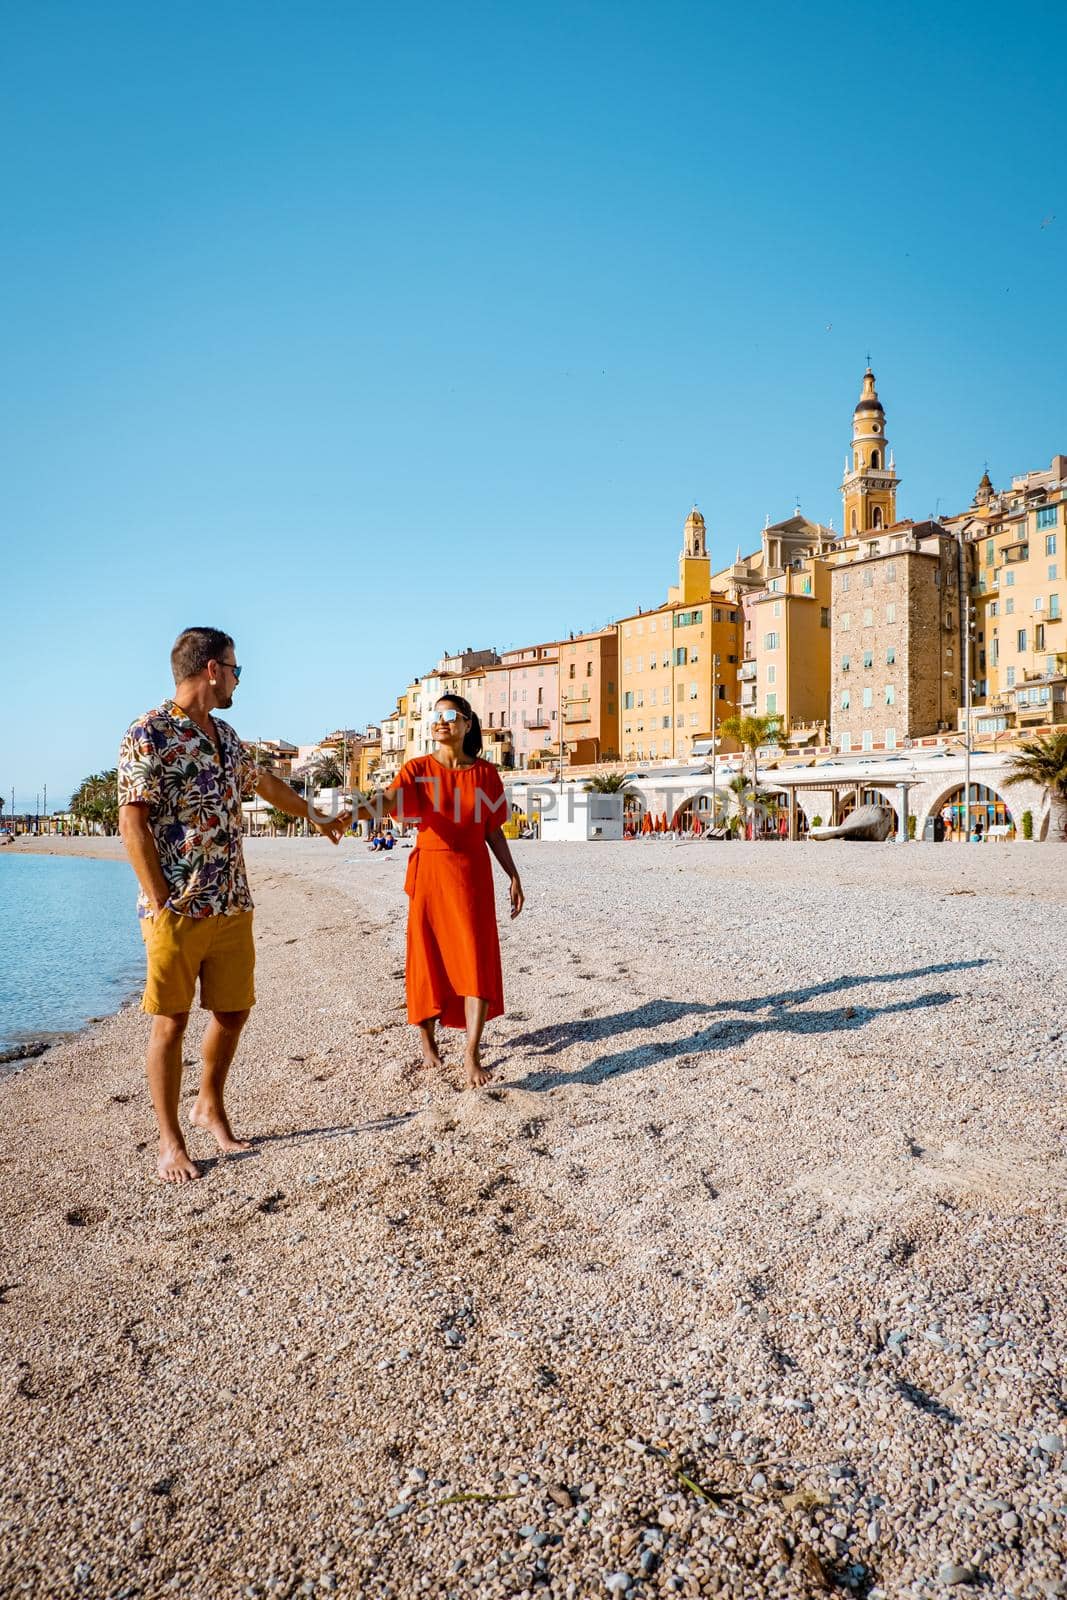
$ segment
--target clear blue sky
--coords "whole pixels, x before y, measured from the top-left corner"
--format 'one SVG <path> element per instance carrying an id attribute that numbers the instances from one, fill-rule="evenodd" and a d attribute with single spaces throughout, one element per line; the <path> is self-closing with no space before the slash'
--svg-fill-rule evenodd
<path id="1" fill-rule="evenodd" d="M 168 692 L 167 652 L 180 626 L 206 621 L 234 632 L 245 676 L 230 716 L 241 733 L 304 740 L 387 713 L 398 691 L 447 649 L 515 643 L 593 625 L 665 596 L 691 502 L 703 508 L 717 559 L 793 508 L 840 526 L 839 480 L 866 352 L 871 352 L 903 483 L 899 513 L 919 517 L 968 505 L 985 460 L 997 484 L 1067 448 L 1064 312 L 1067 223 L 1061 64 L 1067 33 L 1062 4 L 761 7 L 622 0 L 526 4 L 191 3 L 172 6 L 54 1 L 5 8 L 0 84 L 3 124 L 2 646 L 1 791 L 21 808 L 46 781 L 55 801 L 86 773 L 112 764 L 125 724 Z"/>

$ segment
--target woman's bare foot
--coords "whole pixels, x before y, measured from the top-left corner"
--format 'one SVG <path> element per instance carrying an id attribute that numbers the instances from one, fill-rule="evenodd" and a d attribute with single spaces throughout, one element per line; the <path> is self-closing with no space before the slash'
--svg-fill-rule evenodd
<path id="1" fill-rule="evenodd" d="M 161 1144 L 157 1166 L 157 1172 L 161 1181 L 180 1185 L 201 1177 L 200 1169 L 190 1158 L 183 1144 L 179 1143 Z"/>
<path id="2" fill-rule="evenodd" d="M 422 1066 L 429 1069 L 443 1071 L 445 1065 L 438 1048 L 434 1023 L 420 1024 L 419 1028 L 422 1057 Z"/>
<path id="3" fill-rule="evenodd" d="M 220 1153 L 240 1153 L 252 1149 L 252 1141 L 235 1138 L 224 1109 L 216 1106 L 203 1106 L 198 1098 L 193 1105 L 189 1113 L 189 1121 L 192 1126 L 210 1132 L 216 1140 Z"/>
<path id="4" fill-rule="evenodd" d="M 477 1088 L 486 1085 L 490 1080 L 490 1073 L 481 1065 L 479 1048 L 467 1048 L 464 1063 L 467 1088 Z"/>

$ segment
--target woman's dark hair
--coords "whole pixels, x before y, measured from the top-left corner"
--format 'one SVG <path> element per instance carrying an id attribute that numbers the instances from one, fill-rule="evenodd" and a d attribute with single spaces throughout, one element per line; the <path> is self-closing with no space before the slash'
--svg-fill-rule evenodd
<path id="1" fill-rule="evenodd" d="M 175 643 L 171 653 L 171 666 L 176 686 L 203 671 L 211 660 L 220 660 L 226 648 L 232 648 L 234 644 L 232 637 L 221 630 L 209 627 L 191 627 L 182 631 Z"/>
<path id="2" fill-rule="evenodd" d="M 465 756 L 472 758 L 479 757 L 484 746 L 480 721 L 467 699 L 454 694 L 447 694 L 440 696 L 437 704 L 448 703 L 460 711 L 470 722 L 470 727 L 465 735 L 462 748 Z"/>

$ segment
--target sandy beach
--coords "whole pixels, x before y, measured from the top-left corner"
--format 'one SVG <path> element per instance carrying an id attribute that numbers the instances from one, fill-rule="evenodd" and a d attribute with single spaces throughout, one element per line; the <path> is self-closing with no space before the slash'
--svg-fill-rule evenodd
<path id="1" fill-rule="evenodd" d="M 1067 1596 L 1067 1464 L 1063 927 L 1067 854 L 1057 846 L 516 845 L 528 910 L 510 926 L 497 879 L 508 1013 L 487 1031 L 488 1091 L 459 1094 L 460 1035 L 445 1036 L 451 1080 L 427 1079 L 404 1014 L 404 852 L 372 857 L 361 844 L 277 840 L 247 848 L 257 910 L 259 998 L 231 1079 L 231 1113 L 255 1151 L 222 1162 L 193 1134 L 206 1175 L 180 1192 L 157 1185 L 142 1062 L 148 1023 L 133 1006 L 3 1077 L 0 1594 L 31 1596 L 526 1596 L 666 1595 L 923 1597 L 976 1585 L 989 1596 Z M 195 1093 L 199 1017 L 193 1017 L 185 1093 Z"/>

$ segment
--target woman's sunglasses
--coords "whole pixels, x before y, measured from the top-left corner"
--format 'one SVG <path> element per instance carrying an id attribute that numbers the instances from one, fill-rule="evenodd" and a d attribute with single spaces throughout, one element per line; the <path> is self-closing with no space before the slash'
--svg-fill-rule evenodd
<path id="1" fill-rule="evenodd" d="M 451 724 L 458 720 L 468 720 L 463 713 L 456 708 L 447 708 L 443 710 L 435 710 L 433 714 L 433 723 L 446 723 Z"/>

